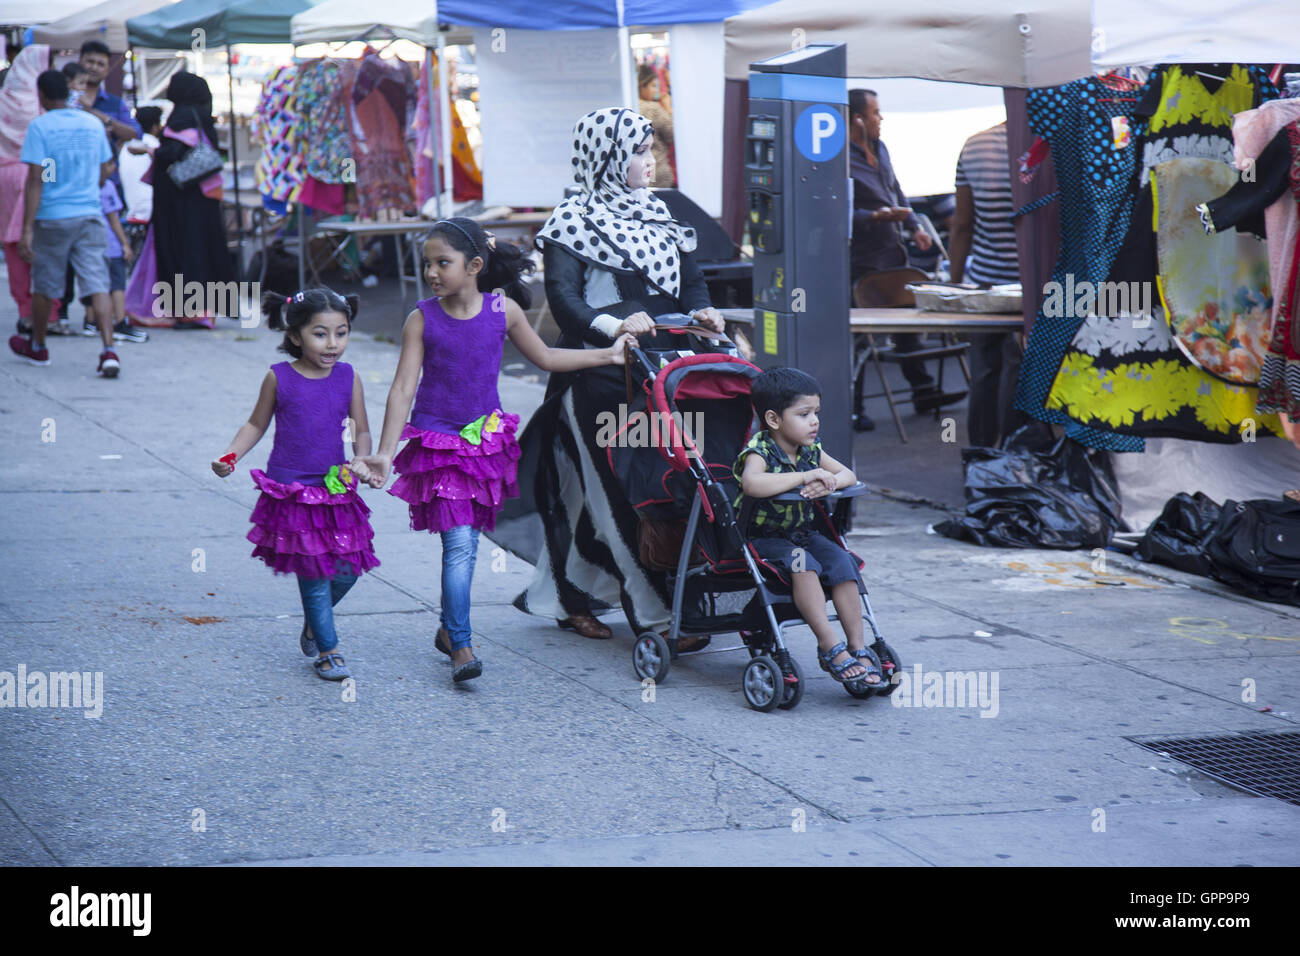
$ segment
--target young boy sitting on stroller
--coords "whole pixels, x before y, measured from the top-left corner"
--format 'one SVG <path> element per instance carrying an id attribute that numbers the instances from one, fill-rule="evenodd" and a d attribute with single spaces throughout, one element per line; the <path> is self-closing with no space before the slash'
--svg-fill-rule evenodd
<path id="1" fill-rule="evenodd" d="M 813 506 L 807 502 L 757 501 L 747 532 L 756 551 L 768 563 L 782 568 L 792 583 L 792 598 L 802 617 L 817 636 L 820 666 L 840 683 L 874 686 L 883 682 L 881 660 L 865 643 L 860 609 L 856 561 L 850 553 L 813 529 Z M 820 386 L 812 376 L 795 368 L 776 367 L 758 376 L 751 385 L 751 401 L 763 427 L 740 452 L 732 469 L 744 496 L 762 499 L 797 490 L 806 499 L 819 498 L 857 483 L 851 470 L 824 452 L 818 438 Z M 837 641 L 826 612 L 826 585 L 848 642 Z"/>

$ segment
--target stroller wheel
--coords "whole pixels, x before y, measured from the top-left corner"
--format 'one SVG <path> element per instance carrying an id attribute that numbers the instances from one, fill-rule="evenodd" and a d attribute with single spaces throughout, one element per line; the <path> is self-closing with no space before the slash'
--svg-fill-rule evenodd
<path id="1" fill-rule="evenodd" d="M 804 686 L 803 676 L 797 663 L 791 658 L 790 662 L 791 668 L 791 675 L 783 675 L 784 691 L 782 702 L 777 706 L 781 709 L 792 709 L 797 706 L 803 696 Z M 794 676 L 794 683 L 789 680 L 790 676 Z"/>
<path id="2" fill-rule="evenodd" d="M 742 681 L 742 689 L 747 703 L 756 710 L 767 712 L 781 705 L 785 695 L 785 686 L 782 671 L 772 658 L 764 655 L 752 659 L 746 666 Z"/>
<path id="3" fill-rule="evenodd" d="M 666 679 L 671 663 L 671 656 L 666 641 L 658 634 L 648 630 L 638 636 L 633 646 L 633 663 L 636 674 L 643 680 L 650 680 L 660 684 Z"/>
<path id="4" fill-rule="evenodd" d="M 890 696 L 898 687 L 897 678 L 902 669 L 902 663 L 897 653 L 884 640 L 879 640 L 872 647 L 881 661 L 886 686 L 874 692 L 879 696 Z"/>

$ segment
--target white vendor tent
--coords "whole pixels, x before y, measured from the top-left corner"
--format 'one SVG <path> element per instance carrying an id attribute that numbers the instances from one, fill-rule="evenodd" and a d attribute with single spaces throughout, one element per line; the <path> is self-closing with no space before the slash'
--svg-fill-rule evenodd
<path id="1" fill-rule="evenodd" d="M 14 0 L 0 0 L 0 24 L 19 26 L 25 26 L 49 22 L 74 14 L 87 8 L 92 5 L 88 0 Z"/>
<path id="2" fill-rule="evenodd" d="M 840 42 L 847 44 L 848 74 L 866 77 L 912 77 L 1012 87 L 1050 86 L 1072 81 L 1096 69 L 1178 62 L 1293 62 L 1300 57 L 1300 6 L 1292 0 L 1239 0 L 1227 6 L 1218 0 L 913 0 L 898 4 L 852 3 L 841 0 L 784 0 L 731 17 L 725 22 L 727 79 L 747 79 L 749 64 L 807 43 Z"/>
<path id="3" fill-rule="evenodd" d="M 447 30 L 439 30 L 439 15 L 436 3 L 414 4 L 404 0 L 327 0 L 293 17 L 291 24 L 291 40 L 298 45 L 319 42 L 344 42 L 373 35 L 388 35 L 431 47 L 437 46 L 440 38 L 448 45 L 472 43 L 472 30 L 455 26 Z"/>
<path id="4" fill-rule="evenodd" d="M 1054 85 L 1076 79 L 1089 73 L 1090 5 L 1088 0 L 916 0 L 895 4 L 846 2 L 842 0 L 784 0 L 726 19 L 724 27 L 726 49 L 725 70 L 728 79 L 748 79 L 749 64 L 810 43 L 846 43 L 848 75 L 860 77 L 907 77 L 1013 87 Z"/>
<path id="5" fill-rule="evenodd" d="M 1206 0 L 1092 0 L 1092 62 L 1097 69 L 1144 64 L 1187 62 L 1283 63 L 1300 61 L 1300 5 L 1293 0 L 1235 0 L 1230 4 Z"/>
<path id="6" fill-rule="evenodd" d="M 166 0 L 107 0 L 32 29 L 33 42 L 49 45 L 52 49 L 77 50 L 85 40 L 95 39 L 105 43 L 113 53 L 125 52 L 128 47 L 126 20 L 167 6 Z"/>

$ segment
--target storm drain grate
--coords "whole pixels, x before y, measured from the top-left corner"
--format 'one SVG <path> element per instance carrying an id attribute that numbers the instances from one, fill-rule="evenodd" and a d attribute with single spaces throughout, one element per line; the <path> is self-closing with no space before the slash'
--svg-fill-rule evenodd
<path id="1" fill-rule="evenodd" d="M 1274 797 L 1300 806 L 1300 731 L 1248 731 L 1224 735 L 1191 737 L 1131 737 L 1125 738 L 1144 748 L 1187 764 L 1225 784 L 1262 796 Z"/>

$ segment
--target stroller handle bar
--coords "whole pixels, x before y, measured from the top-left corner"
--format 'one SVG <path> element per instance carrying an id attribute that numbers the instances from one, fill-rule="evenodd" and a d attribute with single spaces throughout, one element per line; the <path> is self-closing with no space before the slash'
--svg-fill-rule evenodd
<path id="1" fill-rule="evenodd" d="M 866 484 L 859 481 L 853 485 L 836 491 L 828 495 L 813 499 L 804 498 L 799 492 L 793 491 L 771 496 L 769 500 L 784 501 L 807 501 L 811 500 L 824 501 L 834 501 L 842 499 L 856 498 L 868 493 L 868 488 Z"/>
<path id="2" fill-rule="evenodd" d="M 696 325 L 674 324 L 656 322 L 652 327 L 651 331 L 667 331 L 681 334 L 686 333 L 717 340 L 732 346 L 736 344 L 724 333 L 715 331 L 705 326 Z"/>

